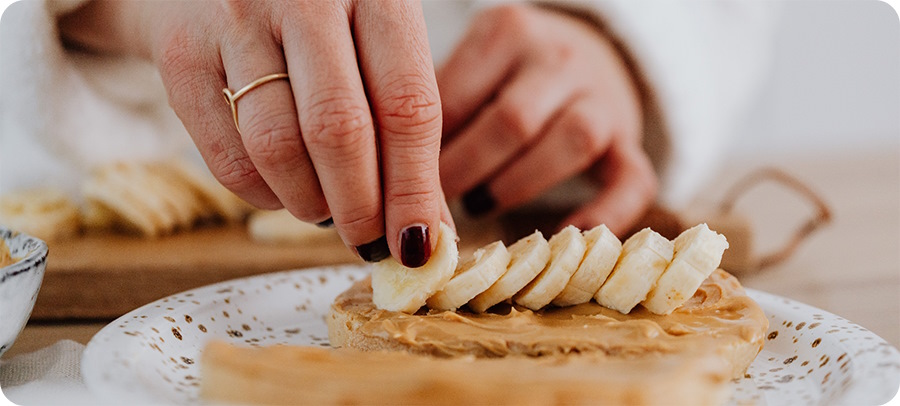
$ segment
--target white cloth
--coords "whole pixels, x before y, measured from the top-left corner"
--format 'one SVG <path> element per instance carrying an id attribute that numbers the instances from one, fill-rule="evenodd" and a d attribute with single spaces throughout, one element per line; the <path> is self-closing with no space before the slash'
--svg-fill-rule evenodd
<path id="1" fill-rule="evenodd" d="M 132 59 L 92 56 L 66 51 L 59 40 L 56 28 L 56 15 L 74 8 L 81 2 L 29 1 L 12 4 L 4 13 L 4 22 L 0 26 L 0 89 L 4 89 L 0 97 L 0 192 L 38 185 L 54 186 L 76 194 L 79 181 L 93 166 L 118 160 L 162 158 L 180 153 L 192 145 L 181 123 L 167 104 L 167 97 L 156 69 L 149 63 Z"/>
<path id="2" fill-rule="evenodd" d="M 0 387 L 7 400 L 19 405 L 72 405 L 96 405 L 100 402 L 86 387 L 80 374 L 80 360 L 85 346 L 70 340 L 62 340 L 53 345 L 28 354 L 22 354 L 7 360 L 0 361 Z"/>
<path id="3" fill-rule="evenodd" d="M 780 7 L 776 2 L 731 1 L 693 2 L 663 0 L 642 1 L 603 1 L 571 3 L 593 13 L 626 47 L 648 87 L 651 110 L 646 123 L 645 146 L 654 162 L 661 181 L 660 197 L 663 203 L 674 208 L 682 208 L 711 175 L 737 123 L 765 78 L 771 62 L 774 26 Z"/>

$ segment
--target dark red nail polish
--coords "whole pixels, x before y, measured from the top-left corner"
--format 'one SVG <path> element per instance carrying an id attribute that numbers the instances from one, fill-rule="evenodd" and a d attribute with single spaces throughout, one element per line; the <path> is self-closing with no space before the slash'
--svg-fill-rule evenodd
<path id="1" fill-rule="evenodd" d="M 431 255 L 431 248 L 429 231 L 427 226 L 423 225 L 413 225 L 405 228 L 401 233 L 400 249 L 401 253 L 401 261 L 405 267 L 416 268 L 423 266 L 429 259 Z"/>
<path id="2" fill-rule="evenodd" d="M 355 247 L 358 254 L 365 262 L 378 262 L 390 256 L 390 251 L 385 236 L 382 236 L 377 239 L 369 243 L 360 245 Z"/>
<path id="3" fill-rule="evenodd" d="M 483 215 L 493 210 L 496 206 L 496 201 L 488 188 L 487 184 L 481 184 L 465 194 L 462 199 L 462 201 L 464 208 L 469 215 L 475 217 Z"/>
<path id="4" fill-rule="evenodd" d="M 334 222 L 332 217 L 329 217 L 329 218 L 323 221 L 316 224 L 318 227 L 323 228 L 331 228 L 334 226 Z"/>

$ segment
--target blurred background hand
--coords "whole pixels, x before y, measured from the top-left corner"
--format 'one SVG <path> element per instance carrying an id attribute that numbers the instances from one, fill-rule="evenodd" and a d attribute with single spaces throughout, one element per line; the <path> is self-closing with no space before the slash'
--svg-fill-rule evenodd
<path id="1" fill-rule="evenodd" d="M 642 122 L 641 104 L 633 79 L 616 47 L 590 21 L 557 11 L 525 4 L 515 4 L 486 10 L 476 17 L 467 33 L 437 74 L 444 115 L 442 149 L 440 160 L 441 180 L 448 199 L 463 195 L 464 208 L 473 216 L 508 210 L 535 198 L 560 182 L 583 173 L 601 185 L 599 194 L 563 221 L 586 229 L 603 222 L 616 233 L 624 233 L 655 198 L 657 180 L 650 161 L 641 146 Z"/>

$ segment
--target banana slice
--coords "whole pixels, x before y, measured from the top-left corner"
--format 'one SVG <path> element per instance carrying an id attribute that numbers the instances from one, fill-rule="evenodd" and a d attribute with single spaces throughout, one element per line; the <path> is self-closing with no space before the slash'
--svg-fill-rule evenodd
<path id="1" fill-rule="evenodd" d="M 60 190 L 48 188 L 39 188 L 39 189 L 17 190 L 0 196 L 0 223 L 14 230 L 23 232 L 47 241 L 57 241 L 73 237 L 78 233 L 81 225 L 78 208 L 74 202 L 64 193 Z"/>
<path id="2" fill-rule="evenodd" d="M 172 161 L 167 163 L 166 167 L 174 171 L 174 175 L 190 186 L 207 207 L 212 208 L 214 214 L 229 222 L 236 222 L 243 221 L 252 210 L 252 206 L 244 201 L 220 184 L 212 177 L 193 165 L 182 161 Z"/>
<path id="3" fill-rule="evenodd" d="M 674 252 L 674 244 L 664 237 L 648 228 L 645 228 L 632 236 L 623 244 L 623 252 L 616 266 L 608 279 L 594 296 L 598 303 L 608 308 L 616 310 L 624 314 L 628 314 L 632 308 L 646 298 L 649 292 L 655 285 L 657 280 L 672 260 Z"/>
<path id="4" fill-rule="evenodd" d="M 681 233 L 674 241 L 675 257 L 657 282 L 656 286 L 642 303 L 644 307 L 656 314 L 668 314 L 691 298 L 703 281 L 718 267 L 722 257 L 729 244 L 724 236 L 709 229 L 707 225 L 703 223 Z"/>
<path id="5" fill-rule="evenodd" d="M 153 169 L 153 164 L 142 164 L 134 165 L 130 168 L 132 178 L 134 182 L 143 186 L 142 192 L 159 198 L 166 212 L 174 221 L 172 229 L 182 228 L 186 229 L 192 227 L 199 211 L 195 212 L 191 202 L 196 201 L 191 190 L 179 188 L 179 184 L 168 181 Z"/>
<path id="6" fill-rule="evenodd" d="M 153 162 L 145 165 L 145 171 L 155 184 L 154 190 L 158 193 L 163 193 L 169 196 L 170 203 L 178 214 L 180 221 L 182 228 L 189 228 L 200 219 L 201 219 L 208 209 L 199 195 L 189 183 L 183 180 L 183 177 L 167 162 Z"/>
<path id="7" fill-rule="evenodd" d="M 488 289 L 474 297 L 468 304 L 469 308 L 475 312 L 482 313 L 491 307 L 513 296 L 535 278 L 544 268 L 550 259 L 551 253 L 550 246 L 539 230 L 534 233 L 521 239 L 509 247 L 508 251 L 511 257 L 507 271 L 492 285 Z"/>
<path id="8" fill-rule="evenodd" d="M 323 228 L 297 219 L 285 209 L 273 210 L 258 210 L 251 213 L 247 220 L 247 230 L 253 240 L 266 243 L 299 244 L 312 244 L 333 242 L 339 243 L 341 239 L 335 228 Z"/>
<path id="9" fill-rule="evenodd" d="M 429 308 L 440 310 L 455 310 L 464 305 L 477 295 L 491 287 L 507 270 L 511 257 L 505 245 L 500 241 L 496 241 L 474 252 L 471 258 L 459 266 L 456 273 L 443 289 L 432 296 L 426 302 Z"/>
<path id="10" fill-rule="evenodd" d="M 588 249 L 580 265 L 562 292 L 551 302 L 555 305 L 562 307 L 585 303 L 591 300 L 612 271 L 622 251 L 622 242 L 604 225 L 600 225 L 583 233 Z"/>
<path id="11" fill-rule="evenodd" d="M 586 249 L 585 239 L 580 230 L 576 227 L 570 225 L 550 238 L 549 243 L 551 254 L 549 262 L 539 275 L 512 298 L 516 303 L 532 310 L 539 310 L 548 304 L 564 290 L 567 284 L 582 262 Z"/>
<path id="12" fill-rule="evenodd" d="M 138 230 L 146 236 L 154 237 L 167 232 L 174 226 L 175 221 L 165 209 L 164 205 L 157 195 L 147 194 L 130 174 L 130 167 L 125 164 L 114 164 L 96 170 L 93 174 L 82 186 L 82 192 L 88 203 L 101 205 L 116 213 L 127 228 L 133 228 Z"/>
<path id="13" fill-rule="evenodd" d="M 413 313 L 426 304 L 426 299 L 445 286 L 455 273 L 458 261 L 457 236 L 450 227 L 442 223 L 434 252 L 426 264 L 418 268 L 407 268 L 391 257 L 375 264 L 372 275 L 373 301 L 377 308 L 386 310 Z"/>
<path id="14" fill-rule="evenodd" d="M 146 175 L 146 170 L 142 164 L 119 162 L 107 168 L 107 179 L 117 182 L 122 192 L 143 203 L 150 211 L 150 215 L 155 217 L 159 222 L 163 234 L 170 234 L 179 224 L 178 214 L 173 210 L 170 199 L 158 190 L 152 179 Z"/>

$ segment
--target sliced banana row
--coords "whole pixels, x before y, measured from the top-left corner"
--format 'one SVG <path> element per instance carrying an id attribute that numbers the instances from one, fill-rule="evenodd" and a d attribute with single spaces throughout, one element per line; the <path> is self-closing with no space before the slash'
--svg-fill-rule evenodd
<path id="1" fill-rule="evenodd" d="M 201 220 L 220 219 L 230 222 L 242 221 L 253 208 L 222 186 L 212 177 L 186 162 L 167 161 L 163 162 L 116 162 L 95 168 L 81 186 L 84 204 L 81 208 L 74 200 L 60 190 L 43 188 L 18 190 L 0 196 L 0 223 L 12 229 L 24 232 L 48 241 L 57 241 L 76 236 L 82 230 L 103 230 L 121 228 L 150 237 L 169 234 L 181 229 L 188 229 Z"/>
<path id="2" fill-rule="evenodd" d="M 84 221 L 85 227 L 102 229 L 118 226 L 133 230 L 146 236 L 153 237 L 172 233 L 178 229 L 188 229 L 199 220 L 216 217 L 231 221 L 241 221 L 250 211 L 251 207 L 220 185 L 213 179 L 190 165 L 179 161 L 147 163 L 120 162 L 97 168 L 81 187 L 86 203 Z"/>
<path id="3" fill-rule="evenodd" d="M 510 298 L 521 290 L 539 274 L 550 259 L 551 250 L 547 241 L 538 230 L 533 234 L 521 239 L 509 247 L 510 259 L 505 273 L 492 285 L 486 290 L 476 295 L 469 303 L 469 307 L 473 310 L 480 313 L 497 304 Z"/>
<path id="4" fill-rule="evenodd" d="M 535 279 L 530 282 L 523 289 L 513 296 L 513 302 L 533 310 L 543 308 L 556 298 L 564 289 L 582 261 L 587 247 L 583 235 L 575 226 L 568 226 L 558 233 L 551 237 L 548 243 L 550 248 L 551 255 L 549 260 Z"/>
<path id="5" fill-rule="evenodd" d="M 672 242 L 649 228 L 645 228 L 632 236 L 623 245 L 622 253 L 618 262 L 607 280 L 596 293 L 594 297 L 599 304 L 626 314 L 646 297 L 673 258 L 674 252 L 674 246 Z"/>
<path id="6" fill-rule="evenodd" d="M 602 305 L 627 315 L 639 303 L 655 314 L 668 314 L 691 298 L 702 282 L 717 268 L 728 245 L 725 237 L 700 224 L 684 232 L 672 241 L 647 228 L 633 235 L 623 244 L 604 224 L 583 232 L 573 226 L 568 226 L 547 241 L 538 230 L 507 248 L 499 240 L 478 250 L 458 267 L 457 237 L 449 227 L 442 225 L 437 247 L 431 259 L 424 267 L 413 269 L 407 268 L 390 258 L 375 265 L 372 278 L 375 305 L 382 309 L 412 313 L 427 304 L 429 308 L 439 310 L 454 310 L 467 304 L 472 311 L 480 313 L 501 302 L 508 301 L 533 310 L 538 310 L 548 305 L 569 306 L 595 300 Z"/>

